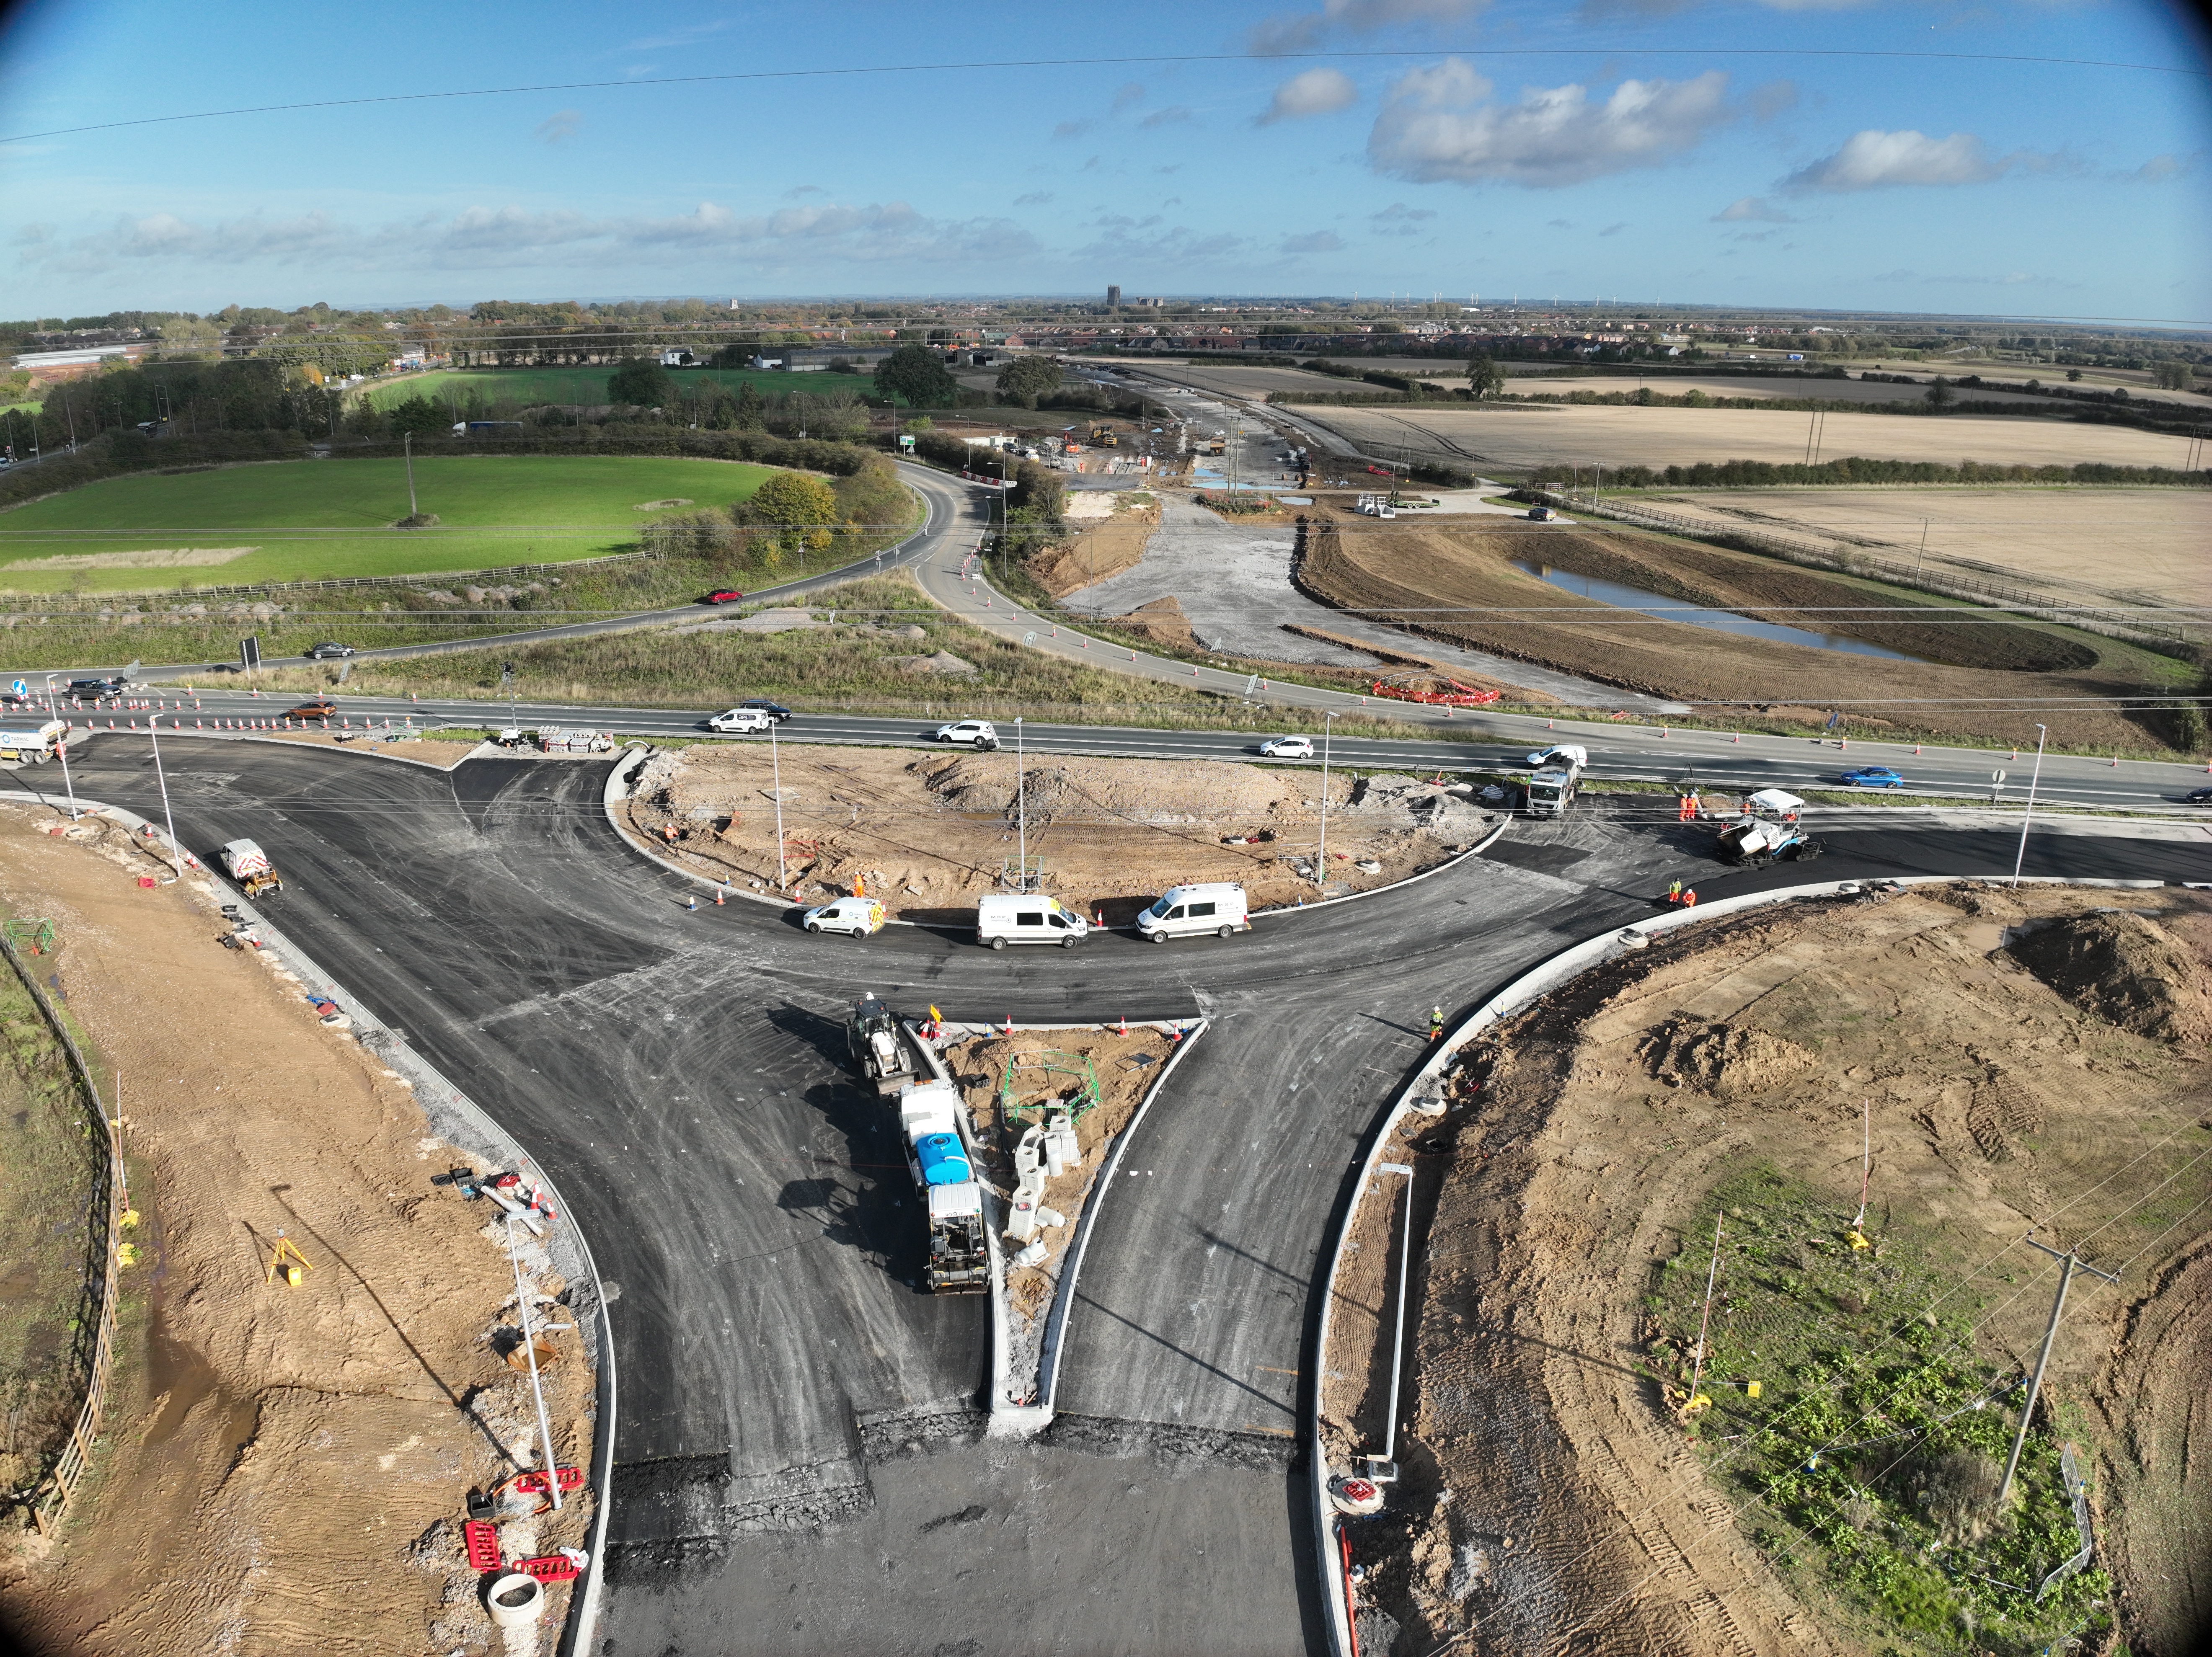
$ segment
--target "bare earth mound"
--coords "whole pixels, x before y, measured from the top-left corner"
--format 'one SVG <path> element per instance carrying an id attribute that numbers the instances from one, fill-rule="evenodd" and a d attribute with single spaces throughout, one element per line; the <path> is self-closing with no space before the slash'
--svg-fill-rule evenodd
<path id="1" fill-rule="evenodd" d="M 1392 1512 L 1349 1524 L 1370 1605 L 1403 1627 L 1395 1643 L 1371 1610 L 1369 1648 L 1422 1654 L 1455 1636 L 1468 1653 L 2027 1653 L 2099 1626 L 2112 1612 L 2137 1657 L 2185 1657 L 2212 1617 L 2212 1432 L 2201 1380 L 2212 1368 L 2212 1065 L 2182 1021 L 2212 981 L 2212 899 L 2179 890 L 2124 895 L 2129 913 L 2091 913 L 2114 895 L 1941 888 L 1929 894 L 1825 902 L 1690 929 L 1592 972 L 1468 1049 L 1443 1123 L 1416 1122 L 1418 1346 Z M 2121 1278 L 2076 1279 L 2011 1511 L 1995 1509 L 1996 1484 L 2056 1284 L 2051 1262 L 2020 1241 L 2027 1229 Z M 1360 1316 L 1329 1362 L 1352 1371 L 1323 1398 L 1332 1461 L 1379 1441 L 1387 1363 L 1355 1373 L 1383 1298 L 1356 1278 L 1339 1298 Z M 2071 1441 L 2089 1486 L 2096 1554 L 2039 1603 L 2034 1587 L 2077 1545 L 2057 1450 Z M 1871 1196 L 1858 1227 L 1863 1108 L 1871 1129 Z M 2065 995 L 2014 960 L 2029 954 Z"/>

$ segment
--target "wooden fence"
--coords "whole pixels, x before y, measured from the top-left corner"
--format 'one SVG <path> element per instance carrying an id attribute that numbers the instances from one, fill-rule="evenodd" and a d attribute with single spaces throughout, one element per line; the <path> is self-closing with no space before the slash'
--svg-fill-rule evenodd
<path id="1" fill-rule="evenodd" d="M 71 1350 L 71 1377 L 83 1390 L 83 1399 L 50 1469 L 33 1485 L 29 1505 L 33 1523 L 41 1533 L 51 1532 L 89 1466 L 99 1432 L 114 1361 L 121 1228 L 126 1190 L 120 1122 L 108 1115 L 89 1069 L 68 1027 L 10 939 L 0 934 L 0 947 L 66 1053 L 80 1089 L 88 1142 L 105 1144 L 96 1166 L 93 1197 L 88 1206 L 87 1260 Z"/>

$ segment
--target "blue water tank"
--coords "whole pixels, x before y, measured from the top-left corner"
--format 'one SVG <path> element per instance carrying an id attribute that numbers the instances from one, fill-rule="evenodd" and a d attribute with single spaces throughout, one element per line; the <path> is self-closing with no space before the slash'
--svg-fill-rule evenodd
<path id="1" fill-rule="evenodd" d="M 925 1136 L 917 1144 L 916 1149 L 924 1183 L 932 1186 L 955 1184 L 972 1178 L 969 1164 L 957 1136 L 941 1133 Z"/>

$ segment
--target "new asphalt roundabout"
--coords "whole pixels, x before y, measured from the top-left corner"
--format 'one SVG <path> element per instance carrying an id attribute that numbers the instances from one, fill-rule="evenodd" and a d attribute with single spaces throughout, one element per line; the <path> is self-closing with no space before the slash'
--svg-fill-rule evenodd
<path id="1" fill-rule="evenodd" d="M 266 846 L 288 880 L 271 914 L 292 938 L 526 1144 L 575 1206 L 610 1287 L 623 1389 L 602 1650 L 651 1654 L 732 1649 L 988 1654 L 1322 1650 L 1304 1495 L 1289 1469 L 1325 1245 L 1376 1117 L 1425 1054 L 1428 1009 L 1455 1016 L 1563 947 L 1642 917 L 1676 874 L 1712 897 L 1802 880 L 1796 869 L 1729 874 L 1711 860 L 1711 830 L 1648 820 L 1633 800 L 1587 799 L 1565 821 L 1516 823 L 1493 847 L 1427 879 L 1343 904 L 1261 917 L 1249 935 L 1154 947 L 1109 933 L 1074 951 L 988 952 L 958 936 L 896 927 L 863 942 L 805 936 L 788 912 L 751 903 L 688 909 L 693 886 L 623 842 L 601 808 L 607 761 L 471 760 L 452 773 L 280 744 L 204 738 L 162 748 L 179 837 L 201 848 L 247 835 Z M 1131 1142 L 1093 1235 L 1066 1337 L 1057 1422 L 1034 1442 L 981 1435 L 989 1341 L 985 1297 L 933 1297 L 916 1290 L 920 1229 L 886 1114 L 843 1064 L 842 1014 L 866 991 L 957 1018 L 1056 1023 L 1207 1017 L 1212 1022 Z M 1913 823 L 1828 829 L 1822 877 L 2011 872 L 2013 834 Z M 2198 881 L 2212 872 L 2202 842 L 2053 832 L 2028 843 L 2029 875 Z M 79 793 L 159 818 L 161 796 L 147 744 L 103 732 L 71 753 Z"/>

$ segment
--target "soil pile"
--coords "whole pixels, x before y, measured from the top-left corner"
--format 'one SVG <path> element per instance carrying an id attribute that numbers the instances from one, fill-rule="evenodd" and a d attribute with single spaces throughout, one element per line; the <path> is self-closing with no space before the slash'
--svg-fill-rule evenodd
<path id="1" fill-rule="evenodd" d="M 2136 913 L 2114 912 L 2069 920 L 2028 931 L 2010 946 L 2013 956 L 2062 995 L 2124 1029 L 2166 1041 L 2202 1042 L 2212 1038 L 2212 1002 L 2202 983 L 2203 975 L 2186 951 L 2156 923 Z"/>
<path id="2" fill-rule="evenodd" d="M 519 1336 L 513 1266 L 489 1211 L 427 1181 L 462 1158 L 435 1137 L 403 1081 L 338 1029 L 324 1026 L 300 983 L 254 950 L 221 949 L 216 889 L 204 879 L 145 890 L 126 831 L 90 821 L 52 838 L 46 811 L 0 807 L 0 893 L 9 913 L 51 917 L 58 945 L 38 962 L 90 1041 L 89 1057 L 126 1123 L 141 1264 L 127 1270 L 115 1386 L 93 1466 L 53 1543 L 22 1537 L 0 1559 L 0 1647 L 36 1654 L 385 1654 L 423 1651 L 483 1657 L 500 1648 L 460 1546 L 465 1493 L 538 1464 L 529 1380 L 502 1357 Z M 520 1256 L 538 1294 L 540 1336 L 559 1356 L 544 1376 L 560 1461 L 588 1466 L 592 1379 L 556 1297 L 566 1287 L 527 1241 Z M 501 1535 L 510 1559 L 582 1545 L 592 1512 L 588 1496 L 554 1517 L 514 1520 Z M 296 1290 L 266 1278 L 280 1229 L 311 1264 Z M 554 1587 L 544 1630 L 557 1629 L 569 1590 Z"/>
<path id="3" fill-rule="evenodd" d="M 820 748 L 787 742 L 781 747 L 782 856 L 790 895 L 811 904 L 864 887 L 902 920 L 972 928 L 977 896 L 1005 888 L 1021 845 L 1016 798 L 1018 769 L 1024 769 L 1028 853 L 1043 861 L 1043 886 L 1065 902 L 1120 926 L 1169 886 L 1206 881 L 1242 882 L 1254 909 L 1291 906 L 1316 897 L 1322 778 L 1309 771 L 1218 762 L 1095 760 L 983 754 Z M 684 870 L 753 891 L 773 891 L 778 873 L 776 783 L 765 746 L 713 744 L 659 753 L 641 772 L 625 821 L 641 843 Z M 1328 880 L 1331 891 L 1367 889 L 1431 867 L 1490 832 L 1492 819 L 1459 792 L 1401 778 L 1404 788 L 1352 809 L 1353 780 L 1332 775 Z"/>
<path id="4" fill-rule="evenodd" d="M 2193 1652 L 2212 1606 L 2212 1485 L 2193 1473 L 2212 1453 L 2212 1427 L 2194 1381 L 2212 1363 L 2212 1065 L 2197 1041 L 2171 1039 L 2212 985 L 2212 896 L 2179 890 L 2128 895 L 2132 913 L 2102 913 L 2112 895 L 1949 888 L 1801 905 L 1674 932 L 1587 974 L 1459 1054 L 1442 1121 L 1414 1118 L 1395 1154 L 1414 1168 L 1418 1337 L 1390 1511 L 1350 1525 L 1353 1556 L 1371 1568 L 1364 1596 L 1405 1628 L 1393 1650 L 1620 1654 L 1953 1652 L 1957 1629 L 2039 1615 L 2024 1601 L 1954 1599 L 1984 1591 L 1905 1551 L 1893 1581 L 1853 1575 L 1858 1542 L 1889 1536 L 1889 1511 L 1962 1545 L 1980 1469 L 1942 1453 L 2003 1454 L 2014 1417 L 1993 1404 L 1973 1443 L 1814 1454 L 1911 1426 L 1905 1386 L 2007 1387 L 2035 1359 L 2055 1278 L 2027 1231 L 2121 1275 L 2117 1289 L 2077 1279 L 2039 1414 L 2078 1446 L 2110 1590 L 2090 1579 L 2074 1591 L 2115 1606 L 2130 1649 L 2161 1657 Z M 1333 1331 L 1324 1425 L 1333 1465 L 1381 1442 L 1387 1372 L 1387 1190 L 1359 1217 L 1376 1259 L 1339 1290 L 1346 1335 Z M 2050 1533 L 2019 1531 L 2022 1569 L 2048 1570 L 2074 1545 L 2053 1437 L 2036 1435 L 2027 1495 Z M 1725 1223 L 1701 1405 L 1688 1391 L 1719 1202 Z M 1871 1148 L 1871 1198 L 1860 1211 L 1863 1132 Z M 1820 1478 L 1859 1485 L 1811 1507 Z M 1755 1454 L 1778 1473 L 1752 1481 L 1738 1464 Z"/>
<path id="5" fill-rule="evenodd" d="M 2161 680 L 2140 652 L 2091 635 L 2030 626 L 1856 618 L 1838 611 L 1898 604 L 1934 616 L 1959 614 L 1850 577 L 1825 575 L 1760 556 L 1623 528 L 1539 525 L 1503 517 L 1457 516 L 1377 523 L 1322 500 L 1306 515 L 1295 580 L 1309 597 L 1420 634 L 1677 701 L 1813 708 L 1845 704 L 1858 726 L 2034 742 L 2035 728 L 2003 703 L 2098 698 L 2106 703 L 2060 712 L 2051 734 L 2068 745 L 2142 748 L 2167 740 L 2162 716 L 2123 712 L 2111 699 L 2144 693 Z M 1922 658 L 1919 661 L 1886 659 L 1671 622 L 1656 622 L 1550 584 L 1516 564 L 1565 569 L 1703 607 L 1783 611 L 1766 618 L 1793 623 L 1792 611 L 1814 611 L 1807 625 Z M 1899 699 L 1897 711 L 1867 705 L 1869 671 L 1878 671 L 1883 696 Z M 1464 606 L 1465 619 L 1437 611 Z"/>
<path id="6" fill-rule="evenodd" d="M 1158 498 L 1147 494 L 1080 490 L 1069 496 L 1067 515 L 1071 524 L 1085 526 L 1071 541 L 1042 549 L 1025 561 L 1025 569 L 1055 598 L 1062 597 L 1137 564 L 1161 516 Z"/>
<path id="7" fill-rule="evenodd" d="M 1110 618 L 1121 629 L 1142 642 L 1194 652 L 1200 648 L 1191 623 L 1176 598 L 1170 596 L 1147 603 L 1121 616 Z"/>

